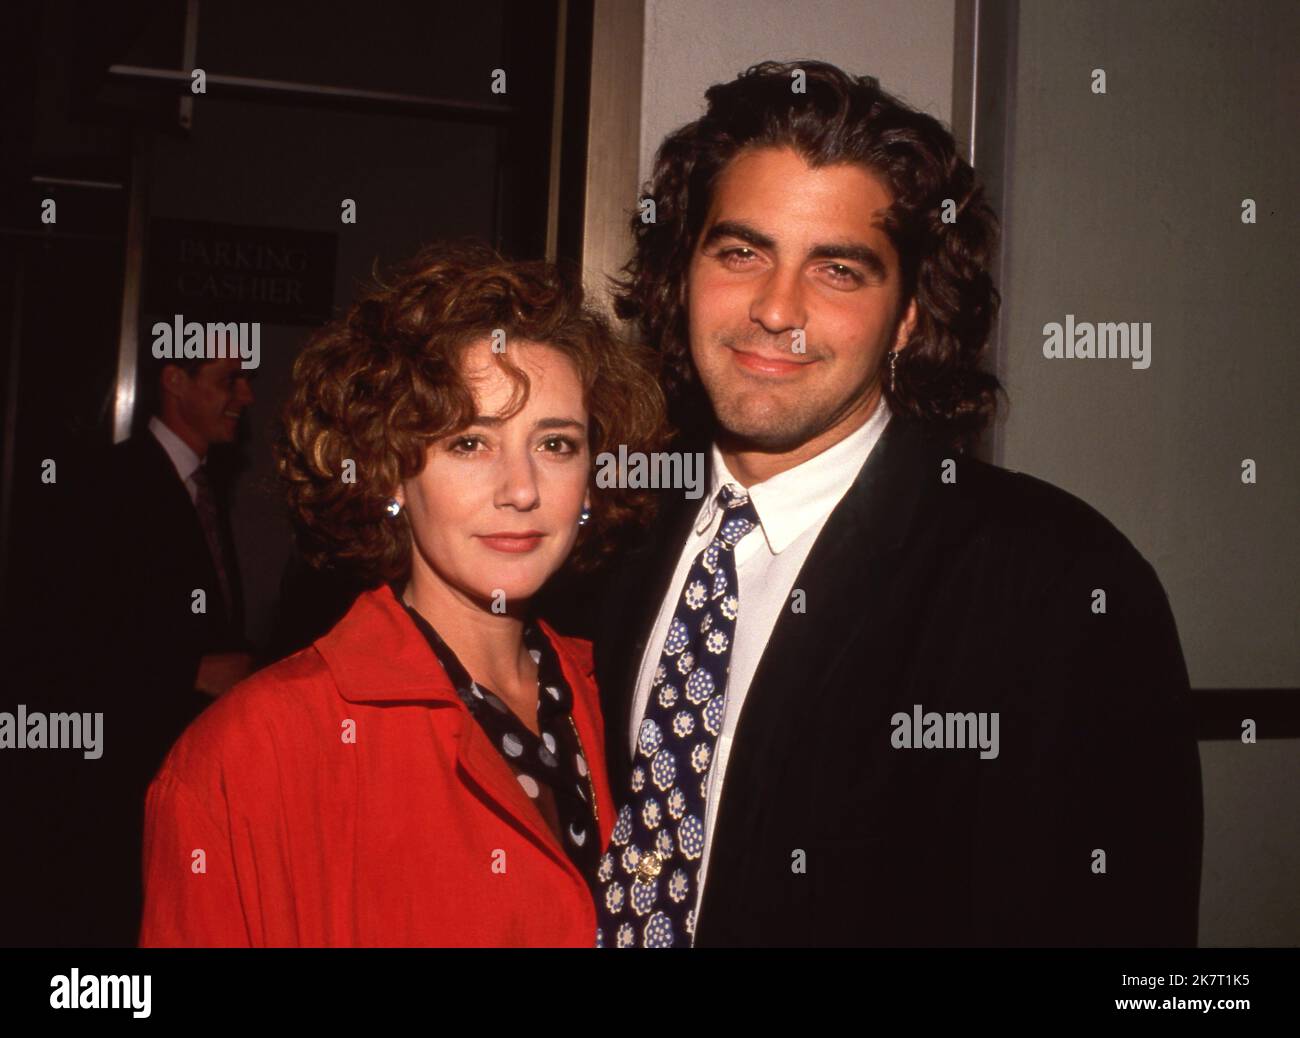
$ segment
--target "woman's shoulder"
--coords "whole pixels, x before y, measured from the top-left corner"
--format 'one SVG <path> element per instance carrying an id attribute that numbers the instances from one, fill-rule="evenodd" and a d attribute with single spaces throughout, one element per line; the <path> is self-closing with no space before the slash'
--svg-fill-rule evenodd
<path id="1" fill-rule="evenodd" d="M 385 687 L 400 676 L 405 658 L 401 651 L 410 639 L 410 632 L 393 618 L 398 608 L 386 588 L 362 592 L 332 629 L 308 646 L 256 672 L 207 707 L 187 729 L 167 759 L 172 766 L 183 767 L 219 756 L 228 761 L 264 760 L 268 749 L 280 755 L 317 743 L 325 731 L 336 736 L 340 717 L 356 707 L 345 703 L 347 691 L 359 685 Z"/>
<path id="2" fill-rule="evenodd" d="M 224 707 L 233 715 L 253 713 L 265 716 L 274 716 L 281 713 L 299 714 L 304 708 L 337 699 L 337 687 L 330 669 L 317 646 L 313 644 L 262 668 L 234 686 L 229 693 L 216 701 L 212 707 Z"/>
<path id="3" fill-rule="evenodd" d="M 316 647 L 310 646 L 252 674 L 204 709 L 175 743 L 163 763 L 162 772 L 191 785 L 203 785 L 219 776 L 224 784 L 230 776 L 250 778 L 265 770 L 256 766 L 317 740 L 323 728 L 337 729 L 339 695 L 329 669 Z"/>

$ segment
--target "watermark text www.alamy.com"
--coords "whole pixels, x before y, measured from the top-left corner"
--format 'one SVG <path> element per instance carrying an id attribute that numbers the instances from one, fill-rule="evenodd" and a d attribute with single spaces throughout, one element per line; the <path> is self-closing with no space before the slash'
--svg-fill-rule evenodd
<path id="1" fill-rule="evenodd" d="M 0 712 L 0 749 L 81 749 L 85 759 L 99 759 L 103 751 L 103 713 L 56 713 L 28 712 L 24 704 L 18 704 L 16 713 Z"/>

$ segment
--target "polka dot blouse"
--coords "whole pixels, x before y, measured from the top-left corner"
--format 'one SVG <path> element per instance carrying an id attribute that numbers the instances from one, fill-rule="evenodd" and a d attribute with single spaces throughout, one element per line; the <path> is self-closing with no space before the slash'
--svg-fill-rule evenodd
<path id="1" fill-rule="evenodd" d="M 553 647 L 535 622 L 524 625 L 523 640 L 538 668 L 538 696 L 537 719 L 540 736 L 533 733 L 491 689 L 474 681 L 434 628 L 412 606 L 402 603 L 425 638 L 476 722 L 504 759 L 567 855 L 594 889 L 600 851 L 594 804 L 595 795 L 586 759 L 572 717 L 572 696 Z"/>

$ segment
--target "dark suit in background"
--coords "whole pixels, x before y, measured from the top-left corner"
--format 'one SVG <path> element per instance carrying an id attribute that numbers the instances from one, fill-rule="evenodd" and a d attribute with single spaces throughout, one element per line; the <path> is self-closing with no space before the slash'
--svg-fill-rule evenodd
<path id="1" fill-rule="evenodd" d="M 895 415 L 820 534 L 794 584 L 806 592 L 807 611 L 780 616 L 748 691 L 731 749 L 696 933 L 696 945 L 1035 945 L 1193 945 L 1196 941 L 1202 830 L 1200 767 L 1189 711 L 1187 674 L 1169 604 L 1154 571 L 1124 536 L 1090 506 L 1045 482 L 953 454 L 922 424 Z M 700 501 L 665 495 L 666 511 L 639 549 L 621 556 L 593 615 L 597 674 L 606 714 L 611 783 L 620 799 L 628 786 L 630 709 L 642 653 L 668 585 Z M 919 705 L 927 712 L 1000 712 L 1000 753 L 982 760 L 977 749 L 895 749 L 891 717 Z M 942 460 L 956 459 L 956 484 L 940 482 Z M 1106 613 L 1093 613 L 1094 588 L 1106 592 Z M 806 873 L 792 868 L 798 850 L 806 854 Z M 1093 871 L 1097 850 L 1105 853 L 1105 873 Z"/>
<path id="2" fill-rule="evenodd" d="M 227 604 L 196 508 L 170 457 L 147 429 L 113 448 L 104 477 L 107 487 L 103 497 L 110 516 L 96 569 L 105 597 L 102 602 L 107 655 L 121 701 L 138 713 L 142 765 L 152 773 L 185 726 L 212 700 L 194 688 L 201 656 L 212 653 L 244 651 L 242 592 L 222 473 L 213 477 L 223 552 L 233 600 Z M 205 612 L 194 612 L 194 590 L 205 591 Z"/>
<path id="3" fill-rule="evenodd" d="M 103 757 L 89 762 L 51 753 L 29 766 L 49 773 L 60 794 L 44 796 L 45 803 L 58 803 L 58 818 L 34 818 L 42 843 L 30 855 L 41 873 L 35 880 L 52 891 L 30 925 L 30 943 L 130 946 L 136 942 L 142 900 L 140 860 L 145 789 L 171 745 L 212 699 L 193 687 L 203 654 L 249 649 L 243 637 L 238 570 L 220 476 L 212 478 L 234 602 L 225 603 L 196 508 L 173 462 L 153 434 L 146 429 L 77 467 L 75 500 L 51 547 L 50 584 L 42 589 L 43 610 L 59 632 L 64 647 L 56 689 L 42 678 L 48 668 L 38 668 L 25 679 L 27 703 L 46 703 L 46 709 L 103 711 Z M 206 613 L 192 611 L 194 589 L 206 591 Z"/>

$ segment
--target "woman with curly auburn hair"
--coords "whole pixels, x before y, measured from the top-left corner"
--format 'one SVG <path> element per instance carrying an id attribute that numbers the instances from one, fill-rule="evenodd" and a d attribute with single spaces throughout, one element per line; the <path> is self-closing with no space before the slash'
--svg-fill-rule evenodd
<path id="1" fill-rule="evenodd" d="M 614 337 L 605 319 L 584 305 L 577 282 L 546 264 L 505 262 L 485 245 L 459 243 L 427 247 L 310 340 L 295 364 L 277 457 L 304 552 L 314 564 L 349 566 L 373 585 L 316 644 L 248 678 L 208 709 L 174 747 L 148 792 L 145 846 L 146 900 L 140 940 L 143 945 L 587 945 L 594 941 L 596 864 L 614 823 L 590 643 L 557 634 L 530 606 L 534 595 L 574 552 L 581 565 L 595 561 L 613 529 L 648 515 L 648 500 L 632 491 L 595 488 L 592 458 L 607 450 L 652 448 L 664 435 L 664 399 L 644 353 Z"/>

